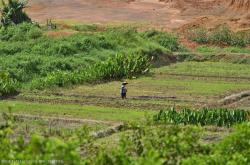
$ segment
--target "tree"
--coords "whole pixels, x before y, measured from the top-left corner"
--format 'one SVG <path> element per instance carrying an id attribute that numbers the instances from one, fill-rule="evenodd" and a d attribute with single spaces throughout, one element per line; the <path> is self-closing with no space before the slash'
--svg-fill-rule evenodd
<path id="1" fill-rule="evenodd" d="M 0 9 L 1 19 L 0 17 L 0 22 L 3 26 L 7 26 L 11 24 L 17 24 L 25 22 L 31 22 L 31 20 L 28 16 L 23 10 L 27 5 L 27 1 L 13 0 L 8 0 L 7 3 L 3 0 L 2 1 L 2 6 Z"/>

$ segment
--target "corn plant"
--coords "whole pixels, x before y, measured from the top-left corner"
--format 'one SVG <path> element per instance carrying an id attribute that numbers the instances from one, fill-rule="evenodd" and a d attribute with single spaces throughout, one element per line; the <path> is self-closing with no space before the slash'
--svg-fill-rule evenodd
<path id="1" fill-rule="evenodd" d="M 201 110 L 197 111 L 192 110 L 188 109 L 184 109 L 178 112 L 173 107 L 173 109 L 165 111 L 161 110 L 158 114 L 154 116 L 154 120 L 156 123 L 175 124 L 185 124 L 183 125 L 191 124 L 205 126 L 203 125 L 208 125 L 225 126 L 229 127 L 237 123 L 241 123 L 248 120 L 249 118 L 249 113 L 246 111 L 242 110 L 238 110 L 218 109 L 209 109 L 205 108 Z"/>
<path id="2" fill-rule="evenodd" d="M 16 93 L 17 91 L 17 81 L 13 79 L 11 79 L 8 73 L 4 72 L 0 72 L 0 96 L 3 96 Z"/>
<path id="3" fill-rule="evenodd" d="M 47 87 L 57 86 L 60 87 L 77 84 L 89 82 L 96 82 L 112 80 L 124 78 L 124 77 L 129 78 L 139 75 L 144 74 L 148 72 L 150 67 L 150 58 L 145 55 L 127 55 L 119 54 L 114 57 L 110 58 L 106 61 L 98 63 L 92 66 L 87 67 L 86 69 L 73 72 L 65 72 L 59 71 L 53 72 L 49 74 L 44 78 L 38 79 L 32 81 L 32 88 L 39 89 L 43 89 Z"/>

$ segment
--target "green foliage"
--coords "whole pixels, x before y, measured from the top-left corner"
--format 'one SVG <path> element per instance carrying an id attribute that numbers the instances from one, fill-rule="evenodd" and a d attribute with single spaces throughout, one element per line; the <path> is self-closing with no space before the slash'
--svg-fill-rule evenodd
<path id="1" fill-rule="evenodd" d="M 197 28 L 189 30 L 188 34 L 188 38 L 193 41 L 204 44 L 204 43 L 208 43 L 209 41 L 209 37 L 208 30 L 204 28 Z"/>
<path id="2" fill-rule="evenodd" d="M 143 36 L 148 39 L 154 41 L 158 43 L 162 46 L 172 51 L 178 51 L 181 47 L 178 42 L 178 41 L 177 37 L 172 34 L 167 33 L 163 32 L 161 32 L 153 30 L 154 31 L 147 31 L 143 33 Z"/>
<path id="3" fill-rule="evenodd" d="M 205 144 L 202 140 L 204 136 L 204 130 L 201 126 L 161 125 L 151 125 L 154 123 L 140 123 L 134 124 L 133 129 L 125 133 L 120 137 L 119 144 L 113 148 L 109 149 L 93 145 L 94 139 L 90 135 L 86 127 L 78 131 L 72 133 L 69 140 L 61 140 L 57 138 L 45 137 L 37 135 L 33 135 L 26 142 L 23 137 L 14 137 L 12 133 L 13 131 L 13 122 L 15 122 L 15 118 L 9 114 L 3 113 L 3 121 L 0 126 L 0 157 L 1 163 L 6 163 L 18 161 L 22 164 L 50 164 L 54 163 L 59 164 L 68 164 L 77 165 L 82 164 L 105 165 L 149 165 L 153 164 L 160 165 L 167 164 L 171 165 L 180 164 L 186 165 L 197 164 L 249 164 L 250 145 L 249 141 L 250 131 L 250 123 L 244 123 L 236 126 L 230 134 L 218 142 Z"/>
<path id="4" fill-rule="evenodd" d="M 196 48 L 196 51 L 202 53 L 216 53 L 220 51 L 221 49 L 218 47 L 210 47 L 203 45 L 204 46 L 200 46 Z"/>
<path id="5" fill-rule="evenodd" d="M 105 31 L 97 32 L 91 34 L 87 33 L 78 33 L 70 36 L 53 38 L 43 35 L 42 29 L 34 25 L 25 23 L 14 26 L 9 26 L 0 30 L 0 65 L 2 70 L 5 70 L 10 73 L 10 77 L 17 80 L 19 82 L 24 86 L 32 82 L 33 86 L 41 86 L 40 88 L 55 86 L 64 86 L 68 84 L 75 84 L 94 81 L 94 82 L 107 81 L 113 79 L 117 79 L 125 77 L 131 77 L 143 73 L 149 68 L 145 61 L 145 60 L 154 56 L 154 59 L 159 59 L 164 58 L 164 55 L 170 53 L 170 51 L 162 46 L 157 42 L 144 37 L 141 32 L 137 32 L 135 28 L 124 27 L 110 28 Z M 164 36 L 164 33 L 159 33 L 163 36 Z M 41 84 L 37 82 L 41 80 Z M 172 43 L 170 42 L 170 48 Z"/>
<path id="6" fill-rule="evenodd" d="M 168 164 L 182 164 L 187 165 L 200 164 L 204 165 L 209 164 L 249 164 L 250 145 L 249 140 L 250 131 L 249 130 L 249 123 L 244 123 L 244 124 L 237 126 L 235 131 L 224 139 L 214 144 L 210 144 L 206 145 L 201 142 L 202 136 L 202 130 L 200 127 L 184 126 L 179 126 L 137 127 L 134 132 L 124 136 L 120 141 L 120 145 L 111 152 L 105 152 L 105 150 L 101 150 L 97 158 L 91 161 L 92 164 L 97 164 L 106 165 L 111 164 L 126 165 L 131 164 L 135 165 L 142 164 L 155 164 L 159 165 Z"/>
<path id="7" fill-rule="evenodd" d="M 43 89 L 47 87 L 51 87 L 56 86 L 62 87 L 68 85 L 77 84 L 85 82 L 90 82 L 107 81 L 116 79 L 120 79 L 125 77 L 130 78 L 138 75 L 147 73 L 149 71 L 150 63 L 149 57 L 141 55 L 116 55 L 114 58 L 110 58 L 106 61 L 95 64 L 83 70 L 75 72 L 63 72 L 59 71 L 57 72 L 53 72 L 45 77 L 46 78 L 39 79 L 32 81 L 32 87 L 38 89 Z"/>
<path id="8" fill-rule="evenodd" d="M 173 109 L 165 111 L 161 111 L 156 115 L 154 116 L 154 120 L 156 123 L 173 124 L 185 124 L 183 125 L 192 124 L 204 126 L 207 125 L 225 126 L 229 127 L 233 125 L 234 124 L 241 123 L 247 121 L 249 118 L 249 113 L 246 111 L 242 110 L 238 110 L 218 109 L 205 109 L 207 108 L 197 111 L 193 111 L 189 109 L 184 109 L 179 112 L 177 112 L 173 107 Z"/>
<path id="9" fill-rule="evenodd" d="M 83 32 L 90 32 L 90 31 L 94 32 L 98 30 L 98 26 L 94 24 L 83 24 L 81 25 L 75 25 L 73 28 L 78 31 Z"/>
<path id="10" fill-rule="evenodd" d="M 197 141 L 201 138 L 201 130 L 196 127 L 186 127 L 174 126 L 168 127 L 164 126 L 158 127 L 147 127 L 139 126 L 132 134 L 126 135 L 120 140 L 119 148 L 110 153 L 104 151 L 99 154 L 96 160 L 94 160 L 94 164 L 99 164 L 103 165 L 112 164 L 126 165 L 131 164 L 155 164 L 159 165 L 164 164 L 180 164 L 181 160 L 189 157 L 196 154 L 201 153 L 207 153 L 209 148 Z"/>
<path id="11" fill-rule="evenodd" d="M 249 151 L 250 145 L 249 141 L 250 131 L 250 125 L 249 123 L 245 123 L 236 127 L 236 131 L 211 148 L 211 150 L 209 154 L 199 155 L 194 155 L 188 159 L 184 160 L 182 164 L 186 165 L 201 164 L 207 165 L 220 164 L 249 164 L 250 162 L 250 149 Z"/>
<path id="12" fill-rule="evenodd" d="M 228 26 L 218 26 L 218 27 L 210 31 L 204 28 L 197 28 L 189 30 L 188 34 L 188 38 L 193 41 L 195 41 L 202 44 L 211 44 L 218 45 L 237 46 L 244 47 L 248 45 L 246 44 L 249 44 L 248 40 L 248 36 L 244 34 L 244 35 L 240 33 L 236 33 L 230 30 Z"/>
<path id="13" fill-rule="evenodd" d="M 6 119 L 4 124 L 0 126 L 0 144 L 1 142 L 0 149 L 1 149 L 0 158 L 2 164 L 13 164 L 13 162 L 17 161 L 22 164 L 40 164 L 40 163 L 48 165 L 53 163 L 60 164 L 80 164 L 80 156 L 77 150 L 78 141 L 64 142 L 61 140 L 54 138 L 47 138 L 37 135 L 33 135 L 29 142 L 25 142 L 23 137 L 20 137 L 15 140 L 11 140 L 12 130 L 12 117 L 7 114 Z"/>
<path id="14" fill-rule="evenodd" d="M 0 12 L 1 16 L 0 22 L 3 26 L 7 26 L 13 24 L 19 24 L 25 22 L 31 22 L 31 20 L 28 16 L 23 10 L 26 6 L 27 4 L 28 3 L 23 1 L 17 0 L 8 0 L 7 4 L 4 0 L 2 0 L 2 8 L 0 8 Z"/>
<path id="15" fill-rule="evenodd" d="M 17 88 L 18 86 L 16 81 L 10 78 L 9 74 L 5 72 L 0 72 L 0 96 L 3 96 L 16 93 L 17 92 Z"/>
<path id="16" fill-rule="evenodd" d="M 12 25 L 5 28 L 1 28 L 0 31 L 0 41 L 26 41 L 30 39 L 36 39 L 40 38 L 43 34 L 42 35 L 42 31 L 38 26 L 28 23 L 23 23 L 19 25 Z M 19 52 L 21 52 L 20 50 Z"/>
<path id="17" fill-rule="evenodd" d="M 250 49 L 246 48 L 238 47 L 228 47 L 224 48 L 216 47 L 208 46 L 202 45 L 204 46 L 198 46 L 196 49 L 197 52 L 204 53 L 250 53 Z"/>

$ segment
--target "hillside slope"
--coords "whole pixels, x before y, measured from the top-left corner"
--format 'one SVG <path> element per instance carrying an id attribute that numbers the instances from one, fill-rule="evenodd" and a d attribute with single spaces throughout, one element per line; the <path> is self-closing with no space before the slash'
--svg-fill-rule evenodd
<path id="1" fill-rule="evenodd" d="M 215 26 L 218 24 L 226 23 L 235 29 L 244 29 L 250 27 L 250 0 L 172 0 L 96 0 L 73 0 L 69 1 L 65 0 L 31 0 L 29 4 L 30 6 L 27 11 L 35 21 L 44 22 L 47 18 L 59 20 L 70 20 L 82 22 L 101 23 L 123 23 L 132 22 L 147 23 L 154 26 L 164 28 L 179 28 L 184 25 L 199 21 L 200 19 L 205 17 L 207 18 L 205 22 L 210 26 Z"/>
<path id="2" fill-rule="evenodd" d="M 245 11 L 243 10 L 249 10 L 250 8 L 250 0 L 232 0 L 229 2 L 230 6 L 232 6 L 234 8 L 241 10 Z"/>

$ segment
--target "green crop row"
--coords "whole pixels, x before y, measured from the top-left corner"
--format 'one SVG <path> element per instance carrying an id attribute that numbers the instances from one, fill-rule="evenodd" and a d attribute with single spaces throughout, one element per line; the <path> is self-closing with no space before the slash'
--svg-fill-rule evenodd
<path id="1" fill-rule="evenodd" d="M 188 109 L 184 109 L 178 112 L 178 111 L 173 108 L 174 109 L 164 111 L 162 110 L 156 115 L 154 115 L 154 120 L 156 123 L 173 124 L 185 124 L 183 125 L 191 124 L 204 126 L 205 125 L 228 126 L 226 127 L 229 127 L 233 125 L 233 124 L 240 123 L 247 121 L 249 118 L 249 113 L 246 111 L 242 110 L 238 110 L 218 109 L 209 109 L 205 108 L 201 110 L 197 111 L 192 110 Z"/>
<path id="2" fill-rule="evenodd" d="M 138 75 L 144 74 L 148 72 L 150 67 L 150 57 L 143 55 L 121 55 L 119 54 L 114 57 L 110 58 L 106 61 L 97 63 L 93 65 L 86 68 L 86 69 L 73 72 L 63 72 L 59 71 L 57 72 L 53 72 L 44 78 L 38 79 L 33 80 L 31 84 L 32 88 L 39 89 L 44 89 L 44 88 L 57 86 L 62 87 L 68 85 L 72 85 L 87 82 L 91 83 L 95 82 L 106 81 L 117 79 L 126 78 L 131 78 Z"/>

